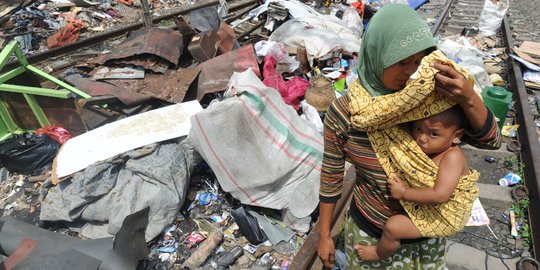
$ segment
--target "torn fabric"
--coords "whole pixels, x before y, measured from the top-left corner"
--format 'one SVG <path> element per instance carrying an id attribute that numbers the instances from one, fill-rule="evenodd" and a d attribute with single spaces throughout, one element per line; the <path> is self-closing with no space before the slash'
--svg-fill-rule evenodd
<path id="1" fill-rule="evenodd" d="M 118 232 L 125 217 L 150 205 L 149 221 L 146 231 L 146 240 L 149 241 L 158 235 L 168 225 L 172 222 L 184 201 L 192 169 L 199 161 L 198 157 L 184 141 L 169 140 L 161 144 L 156 143 L 123 153 L 117 156 L 89 166 L 83 171 L 74 174 L 71 179 L 63 181 L 54 186 L 50 178 L 44 183 L 41 192 L 42 207 L 40 217 L 41 221 L 100 221 L 108 223 L 108 233 L 112 235 Z"/>

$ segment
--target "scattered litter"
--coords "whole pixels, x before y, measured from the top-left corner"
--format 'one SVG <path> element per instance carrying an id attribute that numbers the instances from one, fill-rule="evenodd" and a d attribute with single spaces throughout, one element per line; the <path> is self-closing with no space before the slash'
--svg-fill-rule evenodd
<path id="1" fill-rule="evenodd" d="M 506 125 L 502 127 L 501 132 L 502 135 L 505 136 L 513 138 L 517 136 L 518 128 L 519 128 L 519 124 L 514 124 L 516 125 Z"/>
<path id="2" fill-rule="evenodd" d="M 509 173 L 499 180 L 498 182 L 500 186 L 512 186 L 517 184 L 521 182 L 522 180 L 520 176 L 512 172 L 509 172 Z"/>
<path id="3" fill-rule="evenodd" d="M 516 212 L 512 209 L 509 210 L 510 216 L 511 232 L 511 236 L 516 237 L 518 236 L 516 220 L 515 213 Z"/>
<path id="4" fill-rule="evenodd" d="M 477 197 L 473 203 L 471 214 L 471 216 L 466 225 L 467 226 L 480 226 L 489 225 L 490 221 L 479 199 Z"/>
<path id="5" fill-rule="evenodd" d="M 490 163 L 491 163 L 495 162 L 495 158 L 491 156 L 485 156 L 484 159 L 486 161 Z"/>

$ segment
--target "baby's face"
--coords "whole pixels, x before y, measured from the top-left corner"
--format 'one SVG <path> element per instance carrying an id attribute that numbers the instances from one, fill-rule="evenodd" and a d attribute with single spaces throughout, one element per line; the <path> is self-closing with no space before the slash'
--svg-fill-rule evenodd
<path id="1" fill-rule="evenodd" d="M 427 118 L 413 122 L 412 127 L 412 136 L 423 151 L 428 155 L 442 153 L 451 147 L 456 141 L 455 139 L 459 140 L 456 127 L 452 125 L 446 125 L 439 119 Z"/>

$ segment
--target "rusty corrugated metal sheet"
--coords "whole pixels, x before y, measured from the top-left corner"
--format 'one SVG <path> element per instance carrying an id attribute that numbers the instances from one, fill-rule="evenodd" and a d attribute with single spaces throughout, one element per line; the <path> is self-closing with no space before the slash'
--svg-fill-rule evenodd
<path id="1" fill-rule="evenodd" d="M 95 81 L 89 78 L 73 77 L 68 77 L 65 78 L 67 82 L 72 84 L 79 89 L 93 96 L 112 95 L 116 97 L 124 104 L 128 106 L 132 106 L 140 104 L 151 99 L 152 97 L 135 92 L 128 89 L 118 85 L 100 81 Z"/>
<path id="2" fill-rule="evenodd" d="M 199 65 L 201 72 L 198 82 L 198 89 L 197 98 L 200 102 L 204 96 L 204 95 L 225 90 L 226 87 L 234 71 L 235 72 L 242 72 L 250 68 L 251 68 L 258 77 L 261 77 L 256 55 L 252 44 L 250 44 L 221 55 L 204 62 Z"/>
<path id="3" fill-rule="evenodd" d="M 189 87 L 196 78 L 199 73 L 199 69 L 179 69 L 177 70 L 167 70 L 164 75 L 158 74 L 147 74 L 144 80 L 105 80 L 108 82 L 126 89 L 159 99 L 173 103 L 180 103 L 182 102 Z"/>
<path id="4" fill-rule="evenodd" d="M 148 55 L 155 55 L 166 60 L 176 68 L 184 48 L 182 34 L 174 30 L 166 28 L 143 28 L 133 32 L 120 44 L 112 52 L 99 57 L 93 61 L 102 65 L 108 61 L 121 62 L 124 60 L 132 61 L 134 56 L 147 55 L 139 59 L 147 59 Z"/>

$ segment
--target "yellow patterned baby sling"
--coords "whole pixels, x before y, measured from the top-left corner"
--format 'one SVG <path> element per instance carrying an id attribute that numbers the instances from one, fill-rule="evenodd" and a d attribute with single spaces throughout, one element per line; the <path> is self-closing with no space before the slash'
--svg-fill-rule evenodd
<path id="1" fill-rule="evenodd" d="M 449 65 L 471 80 L 470 74 L 465 70 L 450 60 L 441 51 L 435 51 L 423 59 L 418 71 L 417 78 L 409 82 L 405 88 L 390 94 L 372 98 L 357 80 L 351 85 L 349 94 L 351 98 L 350 107 L 352 125 L 357 129 L 366 131 L 379 161 L 387 175 L 398 175 L 412 188 L 433 187 L 437 176 L 438 167 L 420 148 L 409 133 L 399 127 L 399 124 L 425 118 L 448 109 L 456 104 L 434 90 L 435 86 L 434 77 L 438 70 L 430 66 L 430 63 L 439 62 Z M 472 205 L 478 194 L 476 183 L 479 177 L 478 172 L 474 171 L 462 178 L 450 199 L 447 203 L 436 205 L 428 205 L 415 203 L 401 200 L 401 203 L 408 215 L 424 237 L 442 237 L 454 234 L 464 227 L 469 218 Z"/>

